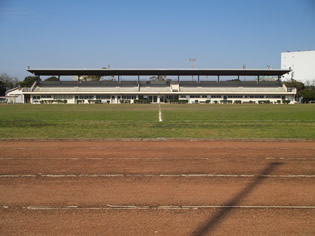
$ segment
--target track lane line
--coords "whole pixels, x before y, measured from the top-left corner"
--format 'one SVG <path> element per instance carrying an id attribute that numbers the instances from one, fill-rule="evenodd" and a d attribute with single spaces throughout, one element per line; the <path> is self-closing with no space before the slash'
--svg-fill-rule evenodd
<path id="1" fill-rule="evenodd" d="M 233 206 L 225 205 L 162 205 L 158 206 L 138 205 L 117 205 L 107 204 L 103 206 L 88 206 L 90 207 L 73 205 L 57 206 L 42 205 L 36 206 L 16 206 L 4 205 L 0 206 L 0 208 L 7 209 L 14 209 L 39 210 L 174 210 L 205 209 L 227 208 L 252 209 L 315 209 L 315 206 L 309 205 L 311 206 L 303 205 L 294 206 L 286 205 L 237 205 Z"/>
<path id="2" fill-rule="evenodd" d="M 239 178 L 237 177 L 246 178 L 255 178 L 259 177 L 268 178 L 315 178 L 315 175 L 279 175 L 273 175 L 275 174 L 267 175 L 263 175 L 241 174 L 123 174 L 119 173 L 115 174 L 116 173 L 110 174 L 43 174 L 37 173 L 39 174 L 4 174 L 0 175 L 0 178 L 32 178 L 36 177 L 59 178 L 65 178 L 69 177 L 73 178 L 92 177 L 148 177 L 190 177 L 188 178 L 197 177 L 222 177 Z"/>

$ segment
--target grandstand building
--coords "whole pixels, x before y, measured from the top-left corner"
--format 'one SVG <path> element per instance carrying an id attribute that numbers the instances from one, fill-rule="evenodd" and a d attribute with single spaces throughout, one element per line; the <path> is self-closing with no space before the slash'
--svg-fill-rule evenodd
<path id="1" fill-rule="evenodd" d="M 78 104 L 101 103 L 165 103 L 169 102 L 190 103 L 287 103 L 295 103 L 296 88 L 287 88 L 281 81 L 281 77 L 291 71 L 284 69 L 172 69 L 34 69 L 28 68 L 29 72 L 37 76 L 56 76 L 59 78 L 62 76 L 77 76 L 78 81 L 45 81 L 36 83 L 30 88 L 23 88 L 23 101 L 26 103 L 38 104 L 36 103 L 59 103 Z M 90 81 L 83 81 L 81 77 L 92 76 L 107 76 L 114 79 L 110 80 Z M 150 76 L 154 76 L 158 79 L 154 81 L 141 79 Z M 244 78 L 255 78 L 251 80 L 244 81 Z M 168 76 L 172 77 L 172 79 L 164 79 Z M 128 76 L 137 79 L 131 80 Z"/>

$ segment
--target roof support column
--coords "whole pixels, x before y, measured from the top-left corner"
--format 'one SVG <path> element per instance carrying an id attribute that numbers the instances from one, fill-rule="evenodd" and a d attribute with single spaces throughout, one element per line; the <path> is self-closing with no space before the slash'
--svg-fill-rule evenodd
<path id="1" fill-rule="evenodd" d="M 278 75 L 278 82 L 280 82 L 280 75 Z"/>
<path id="2" fill-rule="evenodd" d="M 178 74 L 178 85 L 180 82 L 180 76 Z"/>
<path id="3" fill-rule="evenodd" d="M 140 75 L 138 75 L 138 79 L 137 80 L 139 86 L 140 80 Z"/>
<path id="4" fill-rule="evenodd" d="M 120 84 L 120 75 L 118 75 L 118 81 Z"/>
<path id="5" fill-rule="evenodd" d="M 260 76 L 258 74 L 258 84 L 260 80 Z"/>
<path id="6" fill-rule="evenodd" d="M 198 73 L 198 85 L 200 82 L 200 75 Z"/>
<path id="7" fill-rule="evenodd" d="M 238 81 L 240 81 L 240 76 L 238 74 Z"/>
<path id="8" fill-rule="evenodd" d="M 220 76 L 218 75 L 217 81 L 219 84 L 220 80 Z"/>

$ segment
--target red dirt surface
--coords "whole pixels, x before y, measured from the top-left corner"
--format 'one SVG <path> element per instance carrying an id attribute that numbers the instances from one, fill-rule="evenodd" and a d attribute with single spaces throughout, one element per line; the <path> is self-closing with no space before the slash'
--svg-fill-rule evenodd
<path id="1" fill-rule="evenodd" d="M 0 141 L 0 234 L 7 235 L 210 235 L 315 235 L 315 141 L 269 141 L 80 141 Z"/>

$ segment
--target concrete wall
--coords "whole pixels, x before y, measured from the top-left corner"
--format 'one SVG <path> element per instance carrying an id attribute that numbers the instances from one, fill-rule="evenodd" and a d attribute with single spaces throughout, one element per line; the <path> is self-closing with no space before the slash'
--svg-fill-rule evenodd
<path id="1" fill-rule="evenodd" d="M 284 74 L 284 80 L 288 80 L 292 78 L 295 80 L 305 83 L 307 81 L 314 82 L 315 84 L 315 50 L 311 51 L 305 51 L 289 52 L 285 52 L 281 53 L 281 69 L 290 69 L 293 71 L 288 74 Z"/>

